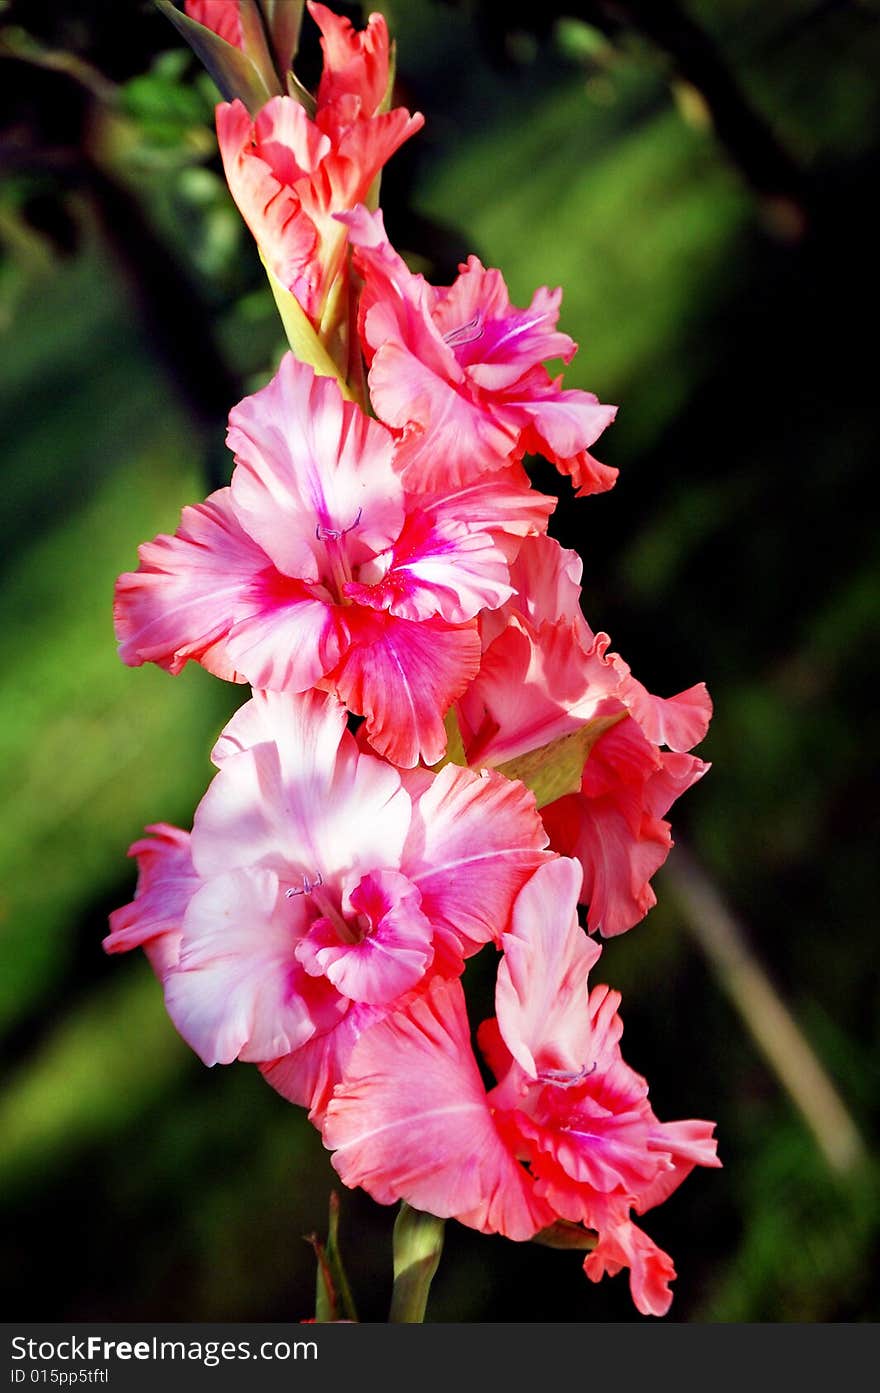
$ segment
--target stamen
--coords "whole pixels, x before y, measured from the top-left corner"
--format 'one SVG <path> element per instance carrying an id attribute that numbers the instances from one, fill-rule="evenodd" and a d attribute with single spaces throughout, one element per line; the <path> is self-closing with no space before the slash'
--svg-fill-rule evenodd
<path id="1" fill-rule="evenodd" d="M 471 320 L 443 335 L 444 341 L 450 346 L 454 348 L 468 344 L 481 337 L 483 332 L 483 315 L 478 310 Z"/>
<path id="2" fill-rule="evenodd" d="M 538 1072 L 538 1082 L 564 1088 L 575 1086 L 591 1075 L 597 1069 L 597 1060 L 588 1068 L 585 1064 L 581 1069 L 575 1072 L 558 1069 L 546 1069 Z"/>
<path id="3" fill-rule="evenodd" d="M 348 527 L 341 529 L 336 529 L 327 527 L 319 523 L 316 527 L 316 537 L 318 541 L 338 541 L 358 526 L 362 516 L 363 508 L 359 507 L 356 515 L 353 521 Z"/>
<path id="4" fill-rule="evenodd" d="M 302 895 L 309 895 L 315 890 L 323 886 L 324 882 L 323 876 L 320 871 L 316 873 L 316 877 L 313 882 L 307 874 L 303 873 L 302 880 L 302 887 L 290 887 L 285 892 L 285 897 L 290 898 Z"/>

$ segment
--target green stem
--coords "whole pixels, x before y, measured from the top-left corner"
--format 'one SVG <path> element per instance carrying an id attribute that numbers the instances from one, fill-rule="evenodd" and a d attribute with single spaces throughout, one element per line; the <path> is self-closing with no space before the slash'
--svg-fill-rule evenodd
<path id="1" fill-rule="evenodd" d="M 438 1267 L 442 1250 L 445 1221 L 432 1215 L 413 1209 L 404 1201 L 395 1223 L 393 1241 L 393 1259 L 394 1285 L 388 1323 L 423 1323 L 431 1283 Z"/>

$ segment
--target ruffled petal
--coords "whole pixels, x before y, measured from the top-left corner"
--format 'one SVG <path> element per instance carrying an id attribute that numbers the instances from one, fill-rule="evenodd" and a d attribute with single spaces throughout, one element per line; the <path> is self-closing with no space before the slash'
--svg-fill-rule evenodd
<path id="1" fill-rule="evenodd" d="M 608 684 L 606 671 L 594 646 L 584 652 L 579 626 L 564 621 L 535 628 L 511 614 L 505 630 L 487 647 L 478 675 L 460 702 L 461 726 L 470 763 L 500 764 L 576 731 L 601 714 L 624 712 L 619 703 L 605 701 Z"/>
<path id="2" fill-rule="evenodd" d="M 355 96 L 359 103 L 359 109 L 364 116 L 370 116 L 377 110 L 385 95 L 389 76 L 389 36 L 385 17 L 377 13 L 370 15 L 367 27 L 357 32 L 348 19 L 333 12 L 324 5 L 309 0 L 308 11 L 320 29 L 324 63 L 317 96 L 319 108 L 328 106 L 347 96 Z"/>
<path id="3" fill-rule="evenodd" d="M 134 900 L 113 912 L 109 918 L 111 932 L 102 942 L 107 953 L 123 952 L 139 946 L 143 947 L 156 975 L 161 979 L 177 964 L 183 919 L 190 899 L 201 883 L 192 864 L 189 833 L 167 824 L 149 825 L 145 830 L 149 835 L 132 844 L 127 855 L 138 859 L 138 879 Z"/>
<path id="4" fill-rule="evenodd" d="M 342 995 L 354 1001 L 380 1006 L 402 997 L 423 978 L 433 958 L 432 926 L 420 908 L 421 894 L 405 877 L 394 871 L 378 870 L 361 879 L 350 898 L 352 909 L 367 920 L 361 937 L 355 943 L 341 942 L 334 925 L 327 919 L 318 919 L 297 946 L 297 958 L 310 975 L 327 977 Z"/>
<path id="5" fill-rule="evenodd" d="M 512 595 L 506 558 L 488 534 L 477 532 L 439 507 L 430 511 L 420 508 L 416 500 L 399 538 L 384 565 L 384 559 L 360 569 L 361 582 L 347 584 L 344 593 L 358 603 L 389 612 L 401 618 L 417 621 L 437 615 L 451 624 L 467 623 L 484 608 L 497 608 Z M 378 573 L 374 584 L 361 583 L 372 568 Z"/>
<path id="6" fill-rule="evenodd" d="M 475 626 L 451 627 L 436 619 L 412 622 L 381 611 L 351 609 L 349 620 L 352 643 L 337 669 L 327 680 L 350 710 L 366 717 L 366 734 L 375 751 L 402 768 L 413 767 L 421 757 L 427 765 L 438 762 L 446 748 L 446 734 L 443 722 L 445 713 L 475 675 L 479 665 L 479 640 Z"/>
<path id="7" fill-rule="evenodd" d="M 661 752 L 646 739 L 633 719 L 628 717 L 603 734 L 591 752 L 584 770 L 581 790 L 544 807 L 541 812 L 554 850 L 580 860 L 584 873 L 582 900 L 589 905 L 588 922 L 591 931 L 598 931 L 607 937 L 622 933 L 639 921 L 657 901 L 649 880 L 666 860 L 672 845 L 670 824 L 661 818 L 676 797 L 705 773 L 708 766 L 693 756 Z"/>
<path id="8" fill-rule="evenodd" d="M 591 1281 L 598 1282 L 605 1275 L 614 1276 L 624 1268 L 630 1268 L 630 1291 L 637 1310 L 644 1315 L 663 1316 L 668 1312 L 673 1298 L 668 1284 L 676 1278 L 676 1272 L 671 1258 L 656 1245 L 653 1240 L 626 1217 L 617 1217 L 614 1222 L 602 1228 L 597 1246 L 587 1257 L 584 1263 L 584 1271 Z"/>
<path id="9" fill-rule="evenodd" d="M 484 1232 L 500 1232 L 519 1240 L 529 1238 L 549 1221 L 547 1209 L 534 1199 L 528 1175 L 504 1145 L 494 1125 L 478 1069 L 470 1047 L 469 1028 L 460 984 L 436 979 L 426 993 L 364 1034 L 348 1062 L 345 1076 L 328 1107 L 323 1129 L 325 1144 L 334 1152 L 333 1164 L 346 1186 L 362 1186 L 381 1204 L 403 1199 L 417 1208 L 442 1217 L 454 1217 Z"/>
<path id="10" fill-rule="evenodd" d="M 397 343 L 384 341 L 375 353 L 369 373 L 370 398 L 380 419 L 403 434 L 397 450 L 397 460 L 408 488 L 429 491 L 455 489 L 485 473 L 503 468 L 510 464 L 520 435 L 517 427 L 486 407 L 484 402 L 474 401 L 407 348 Z"/>
<path id="11" fill-rule="evenodd" d="M 523 546 L 523 540 L 545 533 L 549 518 L 557 506 L 557 499 L 533 489 L 522 464 L 517 463 L 457 487 L 437 493 L 421 493 L 417 495 L 419 508 L 437 521 L 448 519 L 490 536 L 509 562 L 515 562 Z M 516 590 L 521 587 L 510 578 Z"/>
<path id="12" fill-rule="evenodd" d="M 260 1071 L 272 1087 L 290 1102 L 308 1108 L 310 1121 L 320 1127 L 334 1089 L 344 1076 L 351 1053 L 363 1033 L 386 1015 L 385 1009 L 352 1002 L 345 1013 L 331 1029 L 317 1033 L 297 1051 L 260 1065 Z M 345 1002 L 333 991 L 335 1000 Z"/>
<path id="13" fill-rule="evenodd" d="M 233 508 L 240 523 L 286 575 L 312 584 L 332 576 L 335 556 L 354 566 L 395 542 L 403 522 L 402 490 L 392 465 L 392 441 L 382 426 L 370 420 L 355 404 L 343 401 L 337 382 L 319 376 L 288 353 L 268 386 L 244 400 L 231 411 L 228 444 L 237 457 L 232 483 Z"/>
<path id="14" fill-rule="evenodd" d="M 416 792 L 413 776 L 405 776 L 405 784 L 414 788 L 412 824 L 400 864 L 404 873 L 421 890 L 423 911 L 433 924 L 443 926 L 459 941 L 466 956 L 490 940 L 500 945 L 502 935 L 508 928 L 515 898 L 537 867 L 549 859 L 544 831 L 531 794 L 518 782 L 484 770 L 479 773 L 449 764 L 423 789 Z"/>
<path id="15" fill-rule="evenodd" d="M 281 174 L 293 172 L 293 155 L 285 162 L 277 142 L 269 141 L 269 152 L 277 155 L 278 174 L 255 147 L 255 130 L 249 114 L 242 102 L 237 99 L 231 103 L 220 103 L 216 110 L 217 137 L 225 174 L 233 199 L 273 273 L 282 286 L 290 290 L 315 256 L 318 238 L 315 226 L 303 209 L 299 193 L 281 178 Z M 269 105 L 271 113 L 286 115 L 285 125 L 300 132 L 299 157 L 312 169 L 329 150 L 330 142 L 326 136 L 312 128 L 298 103 L 287 97 L 275 97 Z"/>
<path id="16" fill-rule="evenodd" d="M 244 681 L 227 649 L 228 632 L 239 618 L 258 612 L 261 603 L 253 588 L 272 566 L 263 549 L 243 530 L 231 508 L 230 489 L 224 488 L 211 495 L 202 505 L 184 508 L 179 528 L 173 536 L 162 534 L 139 548 L 139 571 L 119 576 L 114 598 L 114 622 L 122 660 L 133 667 L 150 660 L 176 675 L 190 659 L 199 662 L 216 676 L 235 681 Z"/>
<path id="17" fill-rule="evenodd" d="M 269 870 L 233 870 L 207 881 L 192 897 L 185 916 L 178 967 L 165 977 L 166 1008 L 181 1035 L 208 1065 L 231 1062 L 236 1058 L 252 1062 L 270 1060 L 303 1044 L 316 1030 L 309 1008 L 311 981 L 294 959 L 294 944 L 303 927 L 298 921 L 298 905 L 281 895 L 277 876 Z"/>
<path id="18" fill-rule="evenodd" d="M 298 696 L 259 691 L 230 723 L 220 744 L 219 770 L 195 814 L 192 857 L 205 878 L 236 867 L 270 867 L 288 888 L 298 888 L 304 875 L 314 882 L 318 873 L 338 884 L 353 882 L 378 867 L 397 867 L 411 818 L 411 804 L 395 769 L 368 755 L 362 755 L 345 729 L 346 712 L 332 696 L 316 692 Z"/>
<path id="19" fill-rule="evenodd" d="M 601 464 L 588 454 L 588 450 L 615 418 L 618 408 L 601 403 L 593 393 L 561 387 L 561 378 L 551 381 L 543 369 L 537 369 L 528 382 L 517 384 L 515 400 L 511 395 L 505 401 L 506 410 L 515 412 L 523 427 L 520 452 L 542 454 L 570 476 L 579 496 L 608 490 L 616 480 L 618 470 Z"/>
<path id="20" fill-rule="evenodd" d="M 348 632 L 342 608 L 315 597 L 299 582 L 292 582 L 274 570 L 259 578 L 251 593 L 259 595 L 259 606 L 252 615 L 237 622 L 229 634 L 226 650 L 230 660 L 255 689 L 304 693 L 314 687 L 338 662 L 348 643 Z"/>
<path id="21" fill-rule="evenodd" d="M 587 985 L 588 974 L 602 953 L 598 945 L 586 936 L 579 924 L 576 910 L 583 872 L 576 861 L 560 858 L 538 868 L 522 889 L 514 905 L 510 931 L 502 939 L 504 955 L 499 966 L 496 989 L 496 1012 L 500 1032 L 512 1055 L 528 1075 L 535 1079 L 573 1081 L 588 1067 L 591 1040 Z"/>

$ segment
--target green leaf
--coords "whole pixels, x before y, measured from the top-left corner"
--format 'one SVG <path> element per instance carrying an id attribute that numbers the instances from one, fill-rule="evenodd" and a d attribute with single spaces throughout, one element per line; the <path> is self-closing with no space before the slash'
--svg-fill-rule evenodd
<path id="1" fill-rule="evenodd" d="M 300 103 L 310 118 L 314 117 L 316 110 L 316 99 L 300 81 L 292 71 L 288 71 L 285 76 L 287 95 Z"/>
<path id="2" fill-rule="evenodd" d="M 393 1242 L 393 1262 L 394 1282 L 389 1323 L 423 1323 L 430 1286 L 439 1264 L 443 1243 L 445 1221 L 433 1215 L 416 1210 L 403 1201 L 394 1227 Z"/>
<path id="3" fill-rule="evenodd" d="M 263 15 L 263 22 L 272 44 L 276 69 L 279 74 L 287 74 L 290 70 L 297 52 L 304 6 L 304 0 L 259 0 Z"/>
<path id="4" fill-rule="evenodd" d="M 579 789 L 585 764 L 593 747 L 601 736 L 627 715 L 626 710 L 609 716 L 596 718 L 577 731 L 496 766 L 498 771 L 510 779 L 521 781 L 534 793 L 538 809 Z"/>
<path id="5" fill-rule="evenodd" d="M 447 765 L 451 763 L 467 767 L 467 760 L 455 708 L 451 706 L 444 719 L 444 725 L 447 736 L 447 745 L 446 752 L 438 762 L 431 766 L 433 771 L 437 772 Z"/>
<path id="6" fill-rule="evenodd" d="M 176 8 L 171 0 L 154 0 L 155 4 L 187 41 L 209 72 L 226 100 L 241 99 L 254 116 L 272 96 L 282 94 L 282 89 L 270 61 L 263 38 L 262 50 L 266 55 L 265 67 L 258 68 L 249 56 Z"/>
<path id="7" fill-rule="evenodd" d="M 329 1200 L 328 1238 L 325 1246 L 314 1234 L 307 1238 L 315 1253 L 318 1266 L 316 1288 L 316 1321 L 320 1323 L 331 1323 L 339 1321 L 357 1322 L 358 1318 L 351 1290 L 344 1268 L 339 1247 L 338 1230 L 340 1204 L 338 1192 L 332 1191 Z"/>

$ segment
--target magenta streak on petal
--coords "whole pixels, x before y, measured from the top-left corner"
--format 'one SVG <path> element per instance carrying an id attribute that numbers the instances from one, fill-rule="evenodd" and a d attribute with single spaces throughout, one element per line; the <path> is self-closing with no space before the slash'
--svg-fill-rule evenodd
<path id="1" fill-rule="evenodd" d="M 529 320 L 522 320 L 515 316 L 511 316 L 508 320 L 495 321 L 496 325 L 507 323 L 511 326 L 492 343 L 490 342 L 485 360 L 487 361 L 511 340 L 519 337 L 540 324 L 549 317 L 544 312 Z"/>

